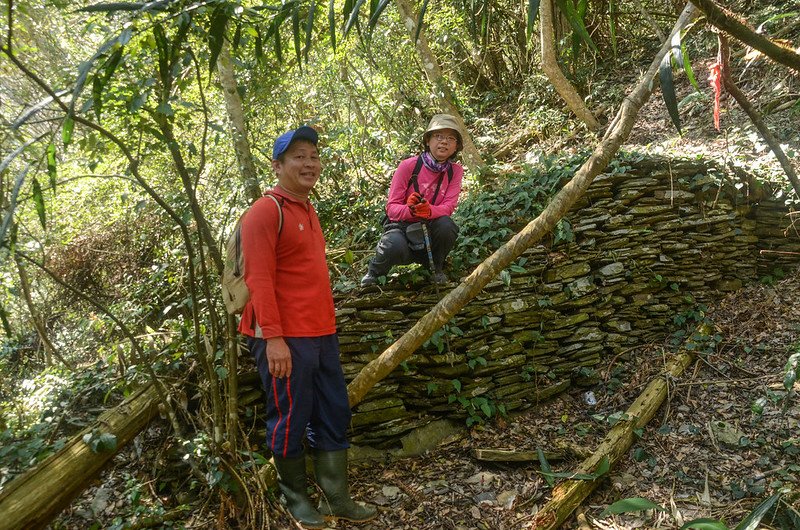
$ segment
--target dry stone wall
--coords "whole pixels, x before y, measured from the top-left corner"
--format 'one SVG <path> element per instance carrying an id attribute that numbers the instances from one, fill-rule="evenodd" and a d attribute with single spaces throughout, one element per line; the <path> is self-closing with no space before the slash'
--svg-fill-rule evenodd
<path id="1" fill-rule="evenodd" d="M 371 391 L 354 410 L 351 439 L 355 444 L 388 447 L 396 444 L 402 435 L 438 419 L 479 417 L 528 407 L 579 382 L 586 369 L 602 364 L 603 359 L 649 341 L 662 340 L 671 330 L 674 316 L 766 276 L 789 272 L 797 266 L 800 239 L 792 227 L 788 207 L 765 187 L 751 182 L 725 180 L 721 171 L 697 161 L 649 160 L 597 177 L 582 201 L 567 216 L 575 239 L 567 244 L 537 246 L 528 250 L 505 279 L 492 282 L 456 316 L 447 333 L 440 333 Z M 444 295 L 428 285 L 410 291 L 391 281 L 387 287 L 337 297 L 337 318 L 344 370 L 348 381 L 406 331 Z M 252 406 L 258 393 L 255 386 L 241 385 Z"/>

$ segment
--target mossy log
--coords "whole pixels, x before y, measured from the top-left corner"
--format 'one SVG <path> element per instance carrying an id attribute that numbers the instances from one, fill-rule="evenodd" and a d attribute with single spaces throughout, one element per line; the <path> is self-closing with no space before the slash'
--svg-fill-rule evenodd
<path id="1" fill-rule="evenodd" d="M 44 460 L 39 465 L 11 481 L 0 495 L 0 530 L 42 529 L 71 502 L 75 496 L 81 493 L 114 455 L 132 439 L 151 421 L 158 411 L 158 398 L 155 387 L 151 384 L 140 389 L 123 403 L 101 415 L 94 424 L 73 437 L 62 450 Z M 93 433 L 109 433 L 116 437 L 116 450 L 95 453 L 83 440 L 84 434 Z"/>
<path id="2" fill-rule="evenodd" d="M 612 467 L 628 450 L 636 437 L 634 431 L 641 428 L 649 422 L 667 397 L 671 378 L 680 376 L 694 360 L 694 352 L 687 350 L 681 350 L 668 362 L 662 375 L 649 383 L 645 389 L 626 411 L 622 420 L 615 424 L 592 455 L 583 461 L 576 470 L 576 474 L 592 474 L 605 458 Z M 569 516 L 598 485 L 600 480 L 567 480 L 554 487 L 550 501 L 534 516 L 530 528 L 541 530 L 559 528 Z M 707 333 L 702 327 L 697 333 Z"/>

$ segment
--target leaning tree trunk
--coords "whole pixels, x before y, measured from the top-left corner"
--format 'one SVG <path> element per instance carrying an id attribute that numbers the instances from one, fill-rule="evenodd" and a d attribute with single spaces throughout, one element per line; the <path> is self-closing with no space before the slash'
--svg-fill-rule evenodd
<path id="1" fill-rule="evenodd" d="M 592 113 L 587 107 L 583 100 L 560 69 L 557 60 L 557 55 L 554 40 L 552 0 L 542 0 L 539 7 L 540 19 L 540 32 L 542 59 L 542 68 L 552 85 L 573 113 L 593 131 L 599 130 L 600 125 Z"/>
<path id="2" fill-rule="evenodd" d="M 0 530 L 38 529 L 43 528 L 71 502 L 95 477 L 117 452 L 139 433 L 157 413 L 159 400 L 155 385 L 150 384 L 135 393 L 123 403 L 100 416 L 94 424 L 73 437 L 63 449 L 46 459 L 31 470 L 7 483 L 0 497 Z M 102 432 L 116 436 L 116 449 L 94 453 L 89 445 L 82 440 L 85 435 L 99 436 Z"/>
<path id="3" fill-rule="evenodd" d="M 426 76 L 435 89 L 437 97 L 445 112 L 454 116 L 463 132 L 463 145 L 462 156 L 464 163 L 473 175 L 477 175 L 480 168 L 485 164 L 468 131 L 462 116 L 455 103 L 455 98 L 445 79 L 436 57 L 431 50 L 424 34 L 421 31 L 415 44 L 421 59 Z M 396 0 L 404 24 L 410 32 L 413 40 L 417 30 L 417 19 L 408 0 Z"/>
<path id="4" fill-rule="evenodd" d="M 555 196 L 542 213 L 509 241 L 478 266 L 474 272 L 458 286 L 444 297 L 437 305 L 376 359 L 367 364 L 348 386 L 349 399 L 351 406 L 358 404 L 372 387 L 388 375 L 469 302 L 487 284 L 526 250 L 554 228 L 556 224 L 583 195 L 596 176 L 604 170 L 623 142 L 629 135 L 638 112 L 652 93 L 653 81 L 662 59 L 669 50 L 671 39 L 667 39 L 638 85 L 624 100 L 604 139 L 571 180 Z M 687 24 L 694 12 L 693 6 L 689 3 L 678 20 L 672 33 L 679 31 Z"/>
<path id="5" fill-rule="evenodd" d="M 229 46 L 225 40 L 217 61 L 217 69 L 219 80 L 223 90 L 226 109 L 230 123 L 235 153 L 238 161 L 242 179 L 249 202 L 254 202 L 261 197 L 261 184 L 256 169 L 250 146 L 241 96 L 238 91 L 238 87 L 230 52 Z"/>
<path id="6" fill-rule="evenodd" d="M 595 471 L 605 459 L 611 467 L 624 456 L 636 438 L 635 431 L 645 426 L 653 417 L 667 396 L 671 379 L 680 376 L 694 359 L 694 351 L 683 350 L 672 358 L 665 368 L 664 374 L 651 382 L 626 411 L 622 420 L 615 424 L 592 455 L 581 463 L 575 471 L 576 474 L 589 474 Z M 534 516 L 530 527 L 539 530 L 554 530 L 560 527 L 569 516 L 580 504 L 599 484 L 600 480 L 565 480 L 553 489 L 551 500 Z M 702 329 L 700 333 L 708 334 Z"/>

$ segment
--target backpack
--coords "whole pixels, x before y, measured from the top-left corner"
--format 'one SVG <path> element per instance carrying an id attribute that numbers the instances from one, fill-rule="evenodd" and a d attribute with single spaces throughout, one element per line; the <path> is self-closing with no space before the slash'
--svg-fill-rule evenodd
<path id="1" fill-rule="evenodd" d="M 221 280 L 223 298 L 228 314 L 240 314 L 250 298 L 250 292 L 244 280 L 244 258 L 241 246 L 241 223 L 249 208 L 240 217 L 226 243 L 225 263 Z M 263 195 L 269 197 L 276 203 L 279 214 L 279 222 L 278 237 L 282 231 L 283 223 L 282 200 L 269 193 Z"/>

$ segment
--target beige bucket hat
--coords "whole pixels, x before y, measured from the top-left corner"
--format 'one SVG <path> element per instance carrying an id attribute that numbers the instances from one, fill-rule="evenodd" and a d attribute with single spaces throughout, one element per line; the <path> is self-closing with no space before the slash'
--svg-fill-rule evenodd
<path id="1" fill-rule="evenodd" d="M 463 132 L 456 119 L 452 115 L 446 114 L 435 114 L 432 118 L 426 130 L 423 135 L 423 143 L 426 147 L 431 135 L 435 131 L 445 129 L 451 129 L 455 131 L 457 136 L 457 152 L 461 151 L 463 147 Z"/>

